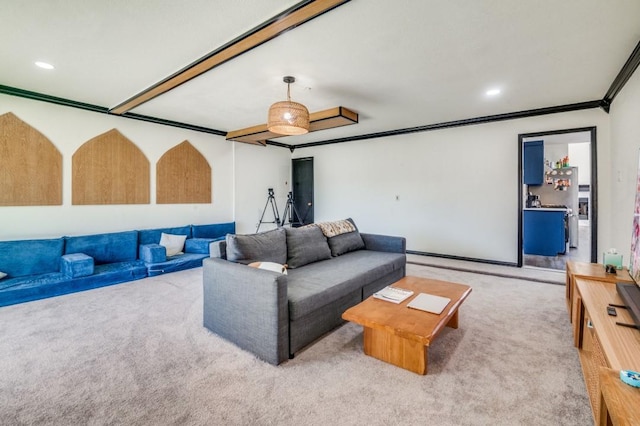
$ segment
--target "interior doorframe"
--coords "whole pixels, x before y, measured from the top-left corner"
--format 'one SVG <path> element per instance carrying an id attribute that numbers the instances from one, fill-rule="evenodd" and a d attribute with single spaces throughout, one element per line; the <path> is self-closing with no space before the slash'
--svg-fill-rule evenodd
<path id="1" fill-rule="evenodd" d="M 518 134 L 518 141 L 518 229 L 518 246 L 517 266 L 522 268 L 524 259 L 523 252 L 523 190 L 523 144 L 525 138 L 548 136 L 554 134 L 563 134 L 589 131 L 590 135 L 590 159 L 591 167 L 590 190 L 590 201 L 589 208 L 590 212 L 591 240 L 591 262 L 596 264 L 597 260 L 598 210 L 597 162 L 597 137 L 596 126 L 586 127 L 530 133 Z"/>

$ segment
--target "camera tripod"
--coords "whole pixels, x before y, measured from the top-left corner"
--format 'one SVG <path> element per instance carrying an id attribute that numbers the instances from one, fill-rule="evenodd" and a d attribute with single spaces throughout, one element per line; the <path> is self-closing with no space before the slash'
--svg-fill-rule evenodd
<path id="1" fill-rule="evenodd" d="M 268 188 L 268 197 L 259 222 L 256 229 L 257 234 L 259 230 L 262 223 L 275 223 L 277 227 L 281 226 L 279 214 L 275 200 L 274 196 L 274 192 L 273 188 Z M 274 217 L 274 221 L 268 222 L 263 221 L 264 215 L 270 203 Z"/>
<path id="2" fill-rule="evenodd" d="M 291 226 L 296 225 L 300 225 L 304 224 L 300 220 L 300 216 L 297 210 L 293 201 L 293 196 L 291 191 L 288 193 L 286 206 L 283 215 L 283 221 L 282 225 L 284 226 L 287 222 L 288 217 L 288 222 Z M 293 222 L 292 217 L 296 217 L 297 221 Z"/>
<path id="3" fill-rule="evenodd" d="M 300 217 L 293 202 L 293 196 L 291 190 L 288 194 L 282 222 L 280 220 L 278 209 L 275 201 L 273 188 L 268 188 L 268 198 L 256 229 L 256 233 L 258 233 L 262 223 L 275 223 L 277 227 L 283 226 L 287 224 L 294 225 L 303 225 L 300 221 Z M 264 216 L 270 204 L 274 217 L 274 221 L 264 221 Z M 294 217 L 298 220 L 294 222 L 293 219 Z"/>

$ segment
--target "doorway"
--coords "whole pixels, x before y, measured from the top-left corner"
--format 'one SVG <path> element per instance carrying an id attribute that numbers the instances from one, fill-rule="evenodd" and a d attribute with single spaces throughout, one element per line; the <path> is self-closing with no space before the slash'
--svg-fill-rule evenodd
<path id="1" fill-rule="evenodd" d="M 580 128 L 524 134 L 519 134 L 519 199 L 518 266 L 535 267 L 560 270 L 565 270 L 566 261 L 597 262 L 597 170 L 596 127 Z M 542 253 L 532 250 L 531 235 L 540 240 L 546 238 L 546 234 L 531 226 L 532 218 L 547 217 L 545 208 L 549 208 L 552 213 L 567 206 L 564 216 L 564 234 L 565 240 L 564 251 L 560 250 L 556 253 Z M 543 165 L 543 182 L 539 185 L 525 185 L 523 152 L 526 142 L 543 141 L 544 148 Z M 570 182 L 572 188 L 558 187 L 558 183 L 568 184 L 566 177 L 561 175 L 574 173 Z M 537 200 L 532 207 L 530 200 Z M 562 163 L 567 158 L 567 164 Z"/>
<path id="2" fill-rule="evenodd" d="M 292 193 L 293 197 L 294 212 L 293 223 L 299 226 L 314 223 L 314 182 L 313 157 L 307 157 L 292 160 L 292 175 L 293 189 Z"/>

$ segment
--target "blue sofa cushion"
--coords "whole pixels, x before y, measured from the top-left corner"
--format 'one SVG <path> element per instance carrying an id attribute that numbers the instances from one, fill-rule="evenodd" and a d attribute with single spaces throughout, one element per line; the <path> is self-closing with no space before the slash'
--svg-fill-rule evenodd
<path id="1" fill-rule="evenodd" d="M 151 263 L 146 264 L 148 276 L 156 276 L 165 273 L 178 271 L 202 266 L 203 259 L 209 257 L 208 254 L 186 253 L 185 254 L 168 257 L 165 262 Z"/>
<path id="2" fill-rule="evenodd" d="M 166 261 L 166 248 L 158 244 L 147 244 L 143 245 L 140 245 L 139 251 L 139 255 L 140 259 L 147 263 L 157 263 Z"/>
<path id="3" fill-rule="evenodd" d="M 94 274 L 82 277 L 72 278 L 66 276 L 60 272 L 8 279 L 0 281 L 0 306 L 4 306 L 57 296 L 130 281 L 147 277 L 147 269 L 142 261 L 137 260 L 103 265 L 95 265 Z"/>
<path id="4" fill-rule="evenodd" d="M 217 240 L 210 238 L 192 238 L 186 240 L 185 245 L 185 253 L 191 253 L 204 254 L 209 255 L 210 251 L 209 250 L 210 244 Z"/>
<path id="5" fill-rule="evenodd" d="M 228 223 L 213 224 L 203 225 L 192 225 L 192 238 L 201 238 L 222 239 L 228 234 L 235 234 L 235 222 L 230 222 Z"/>
<path id="6" fill-rule="evenodd" d="M 163 228 L 140 230 L 138 231 L 139 235 L 139 244 L 143 245 L 150 244 L 157 244 L 160 242 L 162 233 L 177 235 L 186 235 L 189 239 L 191 236 L 191 228 L 190 224 L 185 226 L 172 228 Z"/>
<path id="7" fill-rule="evenodd" d="M 0 271 L 4 272 L 8 275 L 6 279 L 13 277 L 27 276 L 31 275 L 48 273 L 59 272 L 60 262 L 60 258 L 63 254 L 64 244 L 64 238 L 59 238 L 55 239 L 28 240 L 8 241 L 0 242 Z"/>
<path id="8" fill-rule="evenodd" d="M 92 275 L 94 271 L 94 262 L 92 258 L 83 253 L 64 254 L 61 258 L 61 271 L 65 276 L 73 278 Z"/>
<path id="9" fill-rule="evenodd" d="M 79 253 L 83 253 L 93 258 L 95 265 L 106 264 L 118 262 L 133 261 L 137 259 L 138 251 L 138 231 L 126 231 L 124 232 L 99 234 L 73 237 L 66 237 L 65 254 Z"/>

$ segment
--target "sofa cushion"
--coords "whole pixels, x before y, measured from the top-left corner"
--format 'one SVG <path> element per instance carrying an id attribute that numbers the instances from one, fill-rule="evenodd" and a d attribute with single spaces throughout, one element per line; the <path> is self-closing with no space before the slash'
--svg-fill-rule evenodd
<path id="1" fill-rule="evenodd" d="M 203 225 L 192 225 L 192 238 L 203 238 L 222 239 L 228 234 L 235 234 L 235 222 L 230 222 L 228 223 L 213 224 Z"/>
<path id="2" fill-rule="evenodd" d="M 186 253 L 179 256 L 175 256 L 165 259 L 165 261 L 154 263 L 146 263 L 147 271 L 147 275 L 151 277 L 152 276 L 194 268 L 202 266 L 203 259 L 208 257 L 208 254 L 190 253 Z"/>
<path id="3" fill-rule="evenodd" d="M 119 262 L 136 261 L 138 253 L 138 231 L 124 231 L 126 232 L 108 233 L 82 236 L 72 237 L 66 237 L 65 254 L 78 253 L 83 253 L 93 258 L 95 265 L 114 263 Z"/>
<path id="4" fill-rule="evenodd" d="M 406 256 L 402 253 L 389 253 L 364 250 L 359 250 L 329 259 L 309 264 L 302 268 L 289 270 L 288 277 L 288 295 L 290 320 L 296 320 L 306 315 L 355 291 L 359 291 L 362 287 L 396 270 L 401 269 L 406 265 Z"/>
<path id="5" fill-rule="evenodd" d="M 327 239 L 331 252 L 332 256 L 339 256 L 345 253 L 365 248 L 364 242 L 354 222 L 350 217 L 348 219 L 339 221 L 319 223 L 318 225 L 322 230 Z"/>
<path id="6" fill-rule="evenodd" d="M 39 274 L 58 272 L 60 265 L 60 258 L 63 254 L 64 244 L 64 238 L 59 238 L 55 239 L 28 240 L 6 241 L 0 242 L 0 270 L 7 274 L 9 278 Z"/>
<path id="7" fill-rule="evenodd" d="M 287 263 L 288 267 L 294 269 L 314 262 L 331 258 L 331 252 L 325 236 L 320 228 L 316 226 L 306 226 L 298 228 L 285 228 L 287 249 Z"/>
<path id="8" fill-rule="evenodd" d="M 147 264 L 150 263 L 158 263 L 166 261 L 166 248 L 158 244 L 145 244 L 139 246 L 139 258 Z"/>
<path id="9" fill-rule="evenodd" d="M 286 236 L 283 228 L 278 228 L 273 230 L 260 233 L 247 235 L 229 234 L 226 237 L 226 250 L 227 260 L 234 262 L 246 264 L 254 262 L 268 261 L 283 264 L 287 262 L 287 257 Z"/>
<path id="10" fill-rule="evenodd" d="M 139 244 L 158 244 L 160 241 L 162 233 L 178 235 L 186 235 L 189 239 L 191 236 L 191 228 L 190 224 L 185 226 L 168 228 L 162 228 L 139 230 Z"/>
<path id="11" fill-rule="evenodd" d="M 93 274 L 94 270 L 94 262 L 92 258 L 82 253 L 76 253 L 72 254 L 66 254 L 61 257 L 61 271 L 65 276 L 73 278 L 85 276 Z"/>
<path id="12" fill-rule="evenodd" d="M 161 233 L 159 245 L 166 247 L 166 256 L 172 256 L 183 253 L 185 241 L 188 235 L 179 235 L 173 234 Z"/>
<path id="13" fill-rule="evenodd" d="M 185 245 L 184 249 L 185 253 L 192 253 L 203 254 L 210 255 L 210 245 L 216 240 L 211 238 L 190 238 L 185 241 Z"/>

